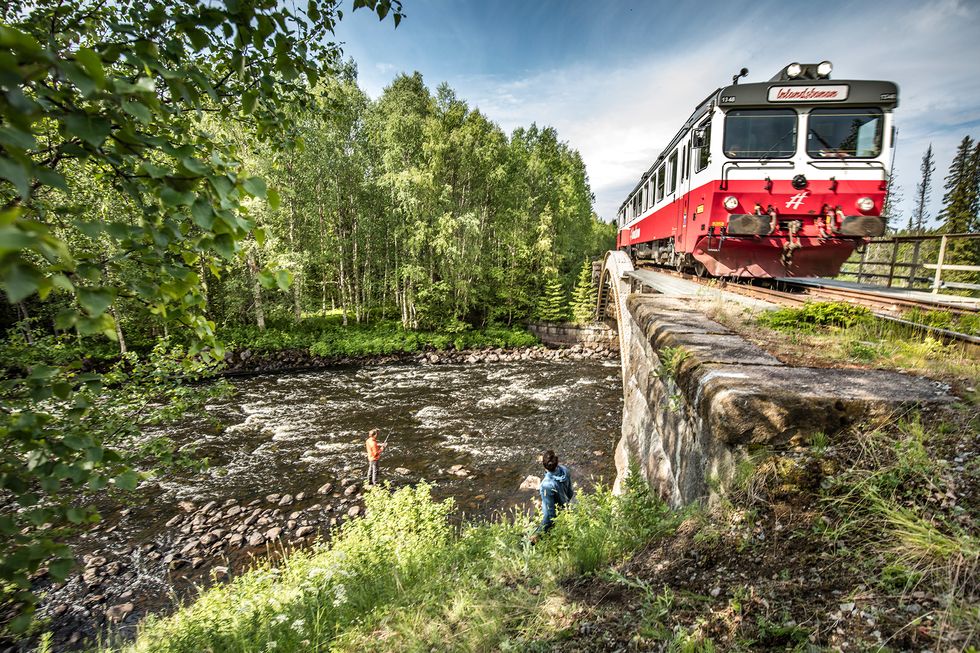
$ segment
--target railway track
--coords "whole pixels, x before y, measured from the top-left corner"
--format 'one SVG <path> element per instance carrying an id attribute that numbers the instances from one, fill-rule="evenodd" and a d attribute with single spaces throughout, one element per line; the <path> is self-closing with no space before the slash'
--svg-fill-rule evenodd
<path id="1" fill-rule="evenodd" d="M 795 284 L 781 279 L 780 284 L 794 289 L 784 290 L 753 285 L 748 281 L 742 282 L 699 277 L 692 274 L 657 268 L 660 272 L 700 284 L 719 283 L 726 291 L 786 306 L 798 306 L 815 300 L 844 302 L 868 308 L 877 318 L 922 330 L 944 340 L 966 342 L 980 348 L 980 337 L 913 321 L 901 317 L 905 312 L 915 309 L 930 311 L 940 310 L 959 315 L 975 315 L 979 310 L 964 306 L 952 306 L 947 303 L 896 297 L 870 291 L 813 285 L 811 280 L 806 283 Z"/>

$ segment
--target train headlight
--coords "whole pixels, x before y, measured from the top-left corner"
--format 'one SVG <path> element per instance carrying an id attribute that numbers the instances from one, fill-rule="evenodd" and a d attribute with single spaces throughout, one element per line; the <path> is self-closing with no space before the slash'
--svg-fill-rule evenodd
<path id="1" fill-rule="evenodd" d="M 827 78 L 831 73 L 833 69 L 833 64 L 829 61 L 823 61 L 817 65 L 817 73 L 819 77 L 823 78 Z"/>
<path id="2" fill-rule="evenodd" d="M 856 205 L 858 209 L 862 212 L 869 212 L 875 208 L 875 204 L 872 198 L 868 197 L 861 197 L 856 201 Z"/>
<path id="3" fill-rule="evenodd" d="M 798 77 L 802 74 L 803 70 L 802 66 L 798 63 L 794 62 L 787 66 L 786 73 L 789 78 L 794 79 Z"/>
<path id="4" fill-rule="evenodd" d="M 739 202 L 737 198 L 733 196 L 726 196 L 723 202 L 724 207 L 729 211 L 735 210 L 738 206 Z"/>

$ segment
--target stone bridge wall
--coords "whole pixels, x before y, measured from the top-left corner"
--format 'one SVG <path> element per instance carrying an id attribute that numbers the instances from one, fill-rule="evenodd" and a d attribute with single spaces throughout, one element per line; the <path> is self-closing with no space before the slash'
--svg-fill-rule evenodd
<path id="1" fill-rule="evenodd" d="M 587 325 L 563 324 L 551 324 L 541 323 L 529 325 L 528 329 L 546 345 L 569 346 L 579 344 L 592 349 L 602 347 L 612 350 L 619 350 L 618 334 L 615 328 L 603 323 L 598 323 Z"/>
<path id="2" fill-rule="evenodd" d="M 658 295 L 628 294 L 619 326 L 623 367 L 624 409 L 621 438 L 616 448 L 617 489 L 631 466 L 635 465 L 652 487 L 675 508 L 728 488 L 738 462 L 758 447 L 784 445 L 793 441 L 805 442 L 817 432 L 832 435 L 856 421 L 878 415 L 885 416 L 913 405 L 924 406 L 950 401 L 950 397 L 929 380 L 893 372 L 873 370 L 799 368 L 788 366 L 692 308 L 685 299 Z"/>

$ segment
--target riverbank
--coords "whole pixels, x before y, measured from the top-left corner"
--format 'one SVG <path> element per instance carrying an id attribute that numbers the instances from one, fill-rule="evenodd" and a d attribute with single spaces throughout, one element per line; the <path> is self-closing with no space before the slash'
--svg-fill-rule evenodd
<path id="1" fill-rule="evenodd" d="M 612 456 L 620 420 L 621 391 L 617 361 L 589 359 L 593 352 L 578 350 L 444 352 L 435 364 L 420 355 L 396 362 L 338 366 L 327 370 L 292 374 L 260 374 L 229 380 L 235 391 L 213 398 L 200 415 L 145 431 L 145 439 L 167 438 L 174 450 L 208 464 L 201 468 L 172 468 L 151 473 L 134 492 L 99 505 L 102 522 L 81 527 L 70 543 L 80 563 L 63 584 L 39 574 L 34 588 L 45 597 L 38 612 L 39 628 L 53 631 L 52 651 L 72 650 L 106 632 L 128 637 L 147 614 L 167 614 L 204 588 L 237 576 L 260 561 L 326 541 L 341 523 L 363 514 L 364 433 L 377 426 L 391 445 L 383 461 L 382 478 L 397 488 L 427 480 L 436 499 L 454 497 L 458 509 L 452 520 L 490 518 L 496 513 L 530 509 L 534 492 L 521 488 L 521 482 L 540 468 L 536 459 L 543 442 L 559 442 L 564 462 L 571 465 L 583 488 L 591 487 L 590 477 L 611 479 L 615 473 Z"/>
<path id="2" fill-rule="evenodd" d="M 490 650 L 583 651 L 656 650 L 974 650 L 980 642 L 980 494 L 980 444 L 976 436 L 980 415 L 975 408 L 949 410 L 936 425 L 925 427 L 917 415 L 904 415 L 887 422 L 859 424 L 840 436 L 764 451 L 743 468 L 738 488 L 715 508 L 672 513 L 643 484 L 627 481 L 625 494 L 616 498 L 603 489 L 581 495 L 577 505 L 559 515 L 556 528 L 535 547 L 526 541 L 533 524 L 523 516 L 453 529 L 447 519 L 452 505 L 432 501 L 425 486 L 367 494 L 367 517 L 342 526 L 331 548 L 320 548 L 256 570 L 209 591 L 170 618 L 147 620 L 129 651 L 337 651 Z"/>

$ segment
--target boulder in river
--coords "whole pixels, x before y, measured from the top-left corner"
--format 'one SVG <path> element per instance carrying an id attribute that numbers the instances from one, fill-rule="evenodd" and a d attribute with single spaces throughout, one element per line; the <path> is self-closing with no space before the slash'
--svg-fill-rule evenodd
<path id="1" fill-rule="evenodd" d="M 281 500 L 278 503 L 279 506 L 287 506 L 292 504 L 294 500 L 292 495 L 287 494 L 282 496 Z"/>
<path id="2" fill-rule="evenodd" d="M 328 482 L 321 486 L 317 491 L 318 494 L 323 495 L 329 495 L 333 488 L 333 484 Z"/>
<path id="3" fill-rule="evenodd" d="M 347 487 L 344 492 L 344 496 L 349 497 L 355 494 L 359 491 L 359 484 L 353 483 Z"/>
<path id="4" fill-rule="evenodd" d="M 270 494 L 265 497 L 265 500 L 269 503 L 278 503 L 282 495 L 274 493 L 275 494 Z"/>
<path id="5" fill-rule="evenodd" d="M 394 470 L 397 474 L 404 475 L 408 475 L 410 474 L 410 470 L 406 468 L 402 467 L 398 467 Z"/>
<path id="6" fill-rule="evenodd" d="M 521 484 L 520 487 L 521 490 L 532 490 L 536 491 L 540 488 L 541 478 L 533 475 L 528 475 Z"/>
<path id="7" fill-rule="evenodd" d="M 118 623 L 123 621 L 134 609 L 134 604 L 130 602 L 125 603 L 112 606 L 106 611 L 106 616 L 107 620 L 113 623 Z"/>
<path id="8" fill-rule="evenodd" d="M 264 543 L 265 539 L 263 534 L 259 532 L 254 532 L 249 538 L 247 544 L 251 547 L 258 546 Z"/>
<path id="9" fill-rule="evenodd" d="M 274 527 L 265 532 L 265 537 L 267 540 L 272 541 L 278 539 L 283 529 L 279 527 Z"/>
<path id="10" fill-rule="evenodd" d="M 347 512 L 348 517 L 356 517 L 362 514 L 362 508 L 358 505 L 353 505 Z"/>

